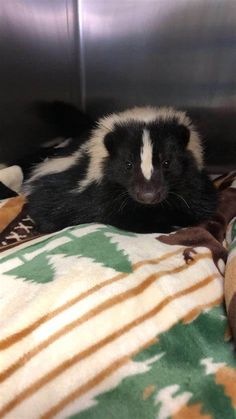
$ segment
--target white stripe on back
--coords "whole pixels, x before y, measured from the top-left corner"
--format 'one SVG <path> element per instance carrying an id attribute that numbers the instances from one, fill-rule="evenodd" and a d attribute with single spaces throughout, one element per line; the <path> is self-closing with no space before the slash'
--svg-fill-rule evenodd
<path id="1" fill-rule="evenodd" d="M 72 154 L 68 156 L 62 157 L 49 158 L 48 160 L 42 161 L 44 162 L 38 164 L 32 172 L 30 177 L 29 182 L 38 178 L 51 174 L 62 172 L 67 170 L 77 163 L 77 161 L 81 155 L 81 153 L 80 149 L 78 149 Z"/>
<path id="2" fill-rule="evenodd" d="M 153 146 L 150 137 L 149 131 L 145 129 L 144 128 L 143 133 L 142 140 L 143 144 L 141 148 L 141 155 L 140 153 L 141 159 L 141 169 L 144 176 L 147 180 L 150 180 L 152 175 L 153 169 L 152 160 L 153 150 Z"/>

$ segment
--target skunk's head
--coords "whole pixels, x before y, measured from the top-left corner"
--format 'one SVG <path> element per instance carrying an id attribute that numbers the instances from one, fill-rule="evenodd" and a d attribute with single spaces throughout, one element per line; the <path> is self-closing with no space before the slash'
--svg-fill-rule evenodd
<path id="1" fill-rule="evenodd" d="M 198 135 L 185 113 L 177 111 L 171 108 L 135 108 L 130 110 L 109 116 L 99 121 L 98 127 L 90 145 L 91 157 L 89 173 L 98 175 L 96 179 L 105 177 L 111 182 L 122 186 L 135 201 L 143 204 L 152 205 L 158 204 L 166 199 L 171 190 L 177 190 L 176 185 L 181 184 L 189 160 L 194 167 L 202 168 L 202 149 Z M 100 136 L 100 149 L 98 139 Z M 101 135 L 103 139 L 101 144 Z"/>

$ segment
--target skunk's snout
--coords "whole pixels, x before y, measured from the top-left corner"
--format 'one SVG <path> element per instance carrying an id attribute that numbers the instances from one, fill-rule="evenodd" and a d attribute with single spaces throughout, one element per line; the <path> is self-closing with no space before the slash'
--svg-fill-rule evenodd
<path id="1" fill-rule="evenodd" d="M 152 204 L 156 199 L 156 195 L 154 191 L 137 191 L 136 195 L 137 197 L 137 201 L 143 203 L 148 204 Z"/>
<path id="2" fill-rule="evenodd" d="M 150 180 L 145 179 L 142 174 L 142 173 L 138 171 L 136 172 L 132 182 L 130 185 L 129 192 L 133 199 L 138 202 L 142 204 L 153 205 L 158 204 L 164 200 L 167 196 L 167 187 L 165 183 L 161 172 L 157 170 L 154 170 Z"/>
<path id="3" fill-rule="evenodd" d="M 157 204 L 164 200 L 166 197 L 166 193 L 164 189 L 163 188 L 157 189 L 153 187 L 146 187 L 140 186 L 142 187 L 136 187 L 134 193 L 134 197 L 137 202 L 150 205 Z"/>

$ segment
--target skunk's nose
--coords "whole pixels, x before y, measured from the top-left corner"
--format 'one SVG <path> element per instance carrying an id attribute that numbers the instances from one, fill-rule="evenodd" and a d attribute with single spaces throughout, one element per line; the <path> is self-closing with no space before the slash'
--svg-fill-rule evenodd
<path id="1" fill-rule="evenodd" d="M 148 204 L 152 204 L 153 203 L 157 200 L 157 196 L 155 192 L 156 191 L 138 191 L 137 194 L 137 200 L 142 203 Z"/>

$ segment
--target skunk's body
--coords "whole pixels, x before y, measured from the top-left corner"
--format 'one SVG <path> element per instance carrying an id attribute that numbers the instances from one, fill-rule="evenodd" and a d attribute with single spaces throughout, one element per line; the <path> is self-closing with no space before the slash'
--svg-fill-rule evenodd
<path id="1" fill-rule="evenodd" d="M 40 232 L 51 232 L 72 225 L 95 222 L 109 224 L 122 229 L 142 233 L 171 231 L 174 226 L 187 226 L 211 218 L 216 209 L 217 197 L 214 187 L 203 169 L 202 147 L 197 133 L 185 113 L 169 108 L 151 108 L 136 108 L 108 116 L 98 121 L 96 128 L 79 140 L 78 144 L 68 151 L 61 151 L 61 155 L 40 164 L 33 171 L 24 188 L 27 195 L 29 213 L 36 223 Z"/>

